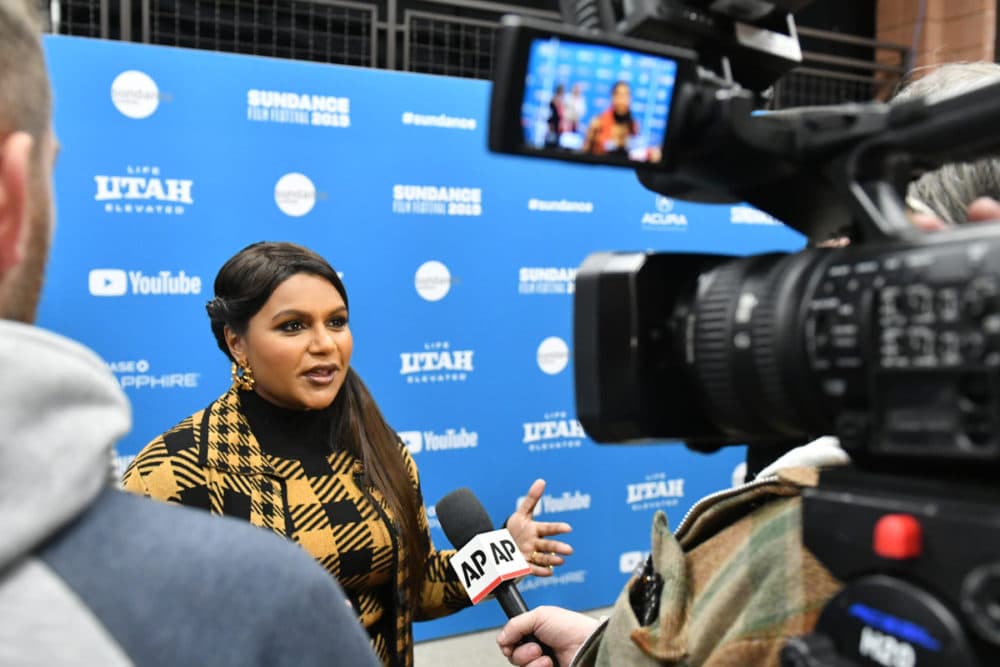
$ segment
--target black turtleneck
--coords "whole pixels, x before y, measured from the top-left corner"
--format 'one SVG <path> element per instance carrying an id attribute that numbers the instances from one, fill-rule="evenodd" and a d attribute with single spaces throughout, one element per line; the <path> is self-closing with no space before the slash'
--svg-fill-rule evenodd
<path id="1" fill-rule="evenodd" d="M 239 395 L 242 408 L 252 431 L 264 453 L 268 455 L 301 462 L 304 473 L 311 476 L 328 475 L 331 471 L 326 457 L 334 450 L 332 431 L 332 406 L 322 410 L 297 410 L 280 407 L 262 398 L 255 391 L 240 391 Z"/>

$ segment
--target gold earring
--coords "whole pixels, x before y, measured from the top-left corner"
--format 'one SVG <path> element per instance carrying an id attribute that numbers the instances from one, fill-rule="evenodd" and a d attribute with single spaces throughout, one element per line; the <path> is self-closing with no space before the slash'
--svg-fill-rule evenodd
<path id="1" fill-rule="evenodd" d="M 255 384 L 255 380 L 251 369 L 248 364 L 242 362 L 238 364 L 234 361 L 231 366 L 231 374 L 233 383 L 239 390 L 246 391 L 253 391 Z"/>

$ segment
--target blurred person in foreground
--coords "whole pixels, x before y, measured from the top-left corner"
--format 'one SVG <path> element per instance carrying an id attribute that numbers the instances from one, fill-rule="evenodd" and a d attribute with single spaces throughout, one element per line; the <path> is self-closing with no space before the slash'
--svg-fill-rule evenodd
<path id="1" fill-rule="evenodd" d="M 825 603 L 842 587 L 802 544 L 800 489 L 818 484 L 819 469 L 850 463 L 835 437 L 823 437 L 783 454 L 724 497 L 708 497 L 694 505 L 683 523 L 671 534 L 664 512 L 657 512 L 653 520 L 651 557 L 647 565 L 662 577 L 657 617 L 643 624 L 637 617 L 629 593 L 644 585 L 643 572 L 633 576 L 617 600 L 609 619 L 601 620 L 557 607 L 542 606 L 509 620 L 496 640 L 512 665 L 542 667 L 552 664 L 535 643 L 518 644 L 529 633 L 553 649 L 561 666 L 670 665 L 728 667 L 779 665 L 779 654 L 788 639 L 811 632 Z M 974 162 L 950 164 L 923 175 L 908 187 L 907 199 L 913 224 L 932 233 L 964 222 L 1000 221 L 1000 159 L 986 158 Z M 955 63 L 941 66 L 903 89 L 896 101 L 931 94 L 958 94 L 1000 79 L 1000 65 L 992 63 Z"/>
<path id="2" fill-rule="evenodd" d="M 242 249 L 221 266 L 214 283 L 214 297 L 206 306 L 217 346 L 231 362 L 233 383 L 226 393 L 144 447 L 124 475 L 124 487 L 137 493 L 242 519 L 296 542 L 328 570 L 343 586 L 385 665 L 413 664 L 412 622 L 445 616 L 471 604 L 449 561 L 455 551 L 437 551 L 432 544 L 417 469 L 408 449 L 389 425 L 351 362 L 353 347 L 347 292 L 337 273 L 324 258 L 308 248 L 285 242 L 259 242 Z M 570 530 L 568 523 L 534 522 L 532 512 L 544 490 L 544 481 L 537 479 L 506 525 L 537 576 L 548 576 L 572 550 L 567 544 L 547 538 Z"/>
<path id="3" fill-rule="evenodd" d="M 33 325 L 54 223 L 51 179 L 57 144 L 51 125 L 51 95 L 39 33 L 27 1 L 5 0 L 0 3 L 0 536 L 0 665 L 59 665 L 186 665 L 378 665 L 365 636 L 338 586 L 304 553 L 281 540 L 234 521 L 218 521 L 195 511 L 164 506 L 115 489 L 110 467 L 115 442 L 131 428 L 128 402 L 101 358 L 79 344 Z"/>

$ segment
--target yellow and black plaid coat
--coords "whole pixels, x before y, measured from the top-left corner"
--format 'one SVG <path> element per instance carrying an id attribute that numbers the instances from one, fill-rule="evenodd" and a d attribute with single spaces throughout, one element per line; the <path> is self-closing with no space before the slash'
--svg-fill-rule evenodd
<path id="1" fill-rule="evenodd" d="M 374 649 L 386 665 L 413 665 L 411 622 L 447 615 L 470 604 L 447 561 L 454 552 L 430 550 L 423 573 L 419 599 L 414 603 L 407 600 L 404 570 L 397 565 L 405 555 L 383 496 L 365 483 L 360 460 L 344 451 L 328 455 L 329 470 L 315 476 L 315 470 L 305 471 L 299 460 L 280 458 L 263 452 L 240 406 L 240 398 L 234 389 L 204 408 L 145 446 L 125 472 L 123 482 L 127 490 L 162 500 L 209 509 L 212 513 L 243 518 L 294 540 L 336 577 L 348 595 L 372 639 Z M 399 447 L 420 501 L 419 525 L 428 532 L 416 466 L 404 445 Z"/>

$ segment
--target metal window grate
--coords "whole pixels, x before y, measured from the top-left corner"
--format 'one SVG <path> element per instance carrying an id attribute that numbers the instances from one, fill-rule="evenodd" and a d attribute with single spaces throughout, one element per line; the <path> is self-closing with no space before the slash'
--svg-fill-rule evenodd
<path id="1" fill-rule="evenodd" d="M 411 11 L 406 11 L 404 18 L 404 58 L 403 69 L 409 71 L 472 78 L 489 79 L 492 74 L 494 41 L 497 24 L 492 22 Z"/>
<path id="2" fill-rule="evenodd" d="M 773 107 L 777 108 L 862 102 L 887 99 L 909 67 L 909 49 L 905 46 L 803 27 L 799 27 L 803 48 L 803 65 L 796 68 L 777 83 L 774 89 Z"/>
<path id="3" fill-rule="evenodd" d="M 158 44 L 304 60 L 372 67 L 376 64 L 376 10 L 374 6 L 336 0 L 145 0 L 143 7 L 143 41 Z"/>
<path id="4" fill-rule="evenodd" d="M 48 19 L 46 29 L 53 33 L 60 34 L 87 37 L 108 37 L 107 31 L 109 6 L 108 0 L 39 0 L 38 4 L 41 12 Z"/>
<path id="5" fill-rule="evenodd" d="M 817 105 L 829 105 L 853 102 L 867 102 L 876 98 L 880 87 L 880 83 L 871 78 L 840 75 L 838 73 L 808 68 L 798 68 L 782 78 L 775 89 L 775 107 L 782 108 Z"/>

